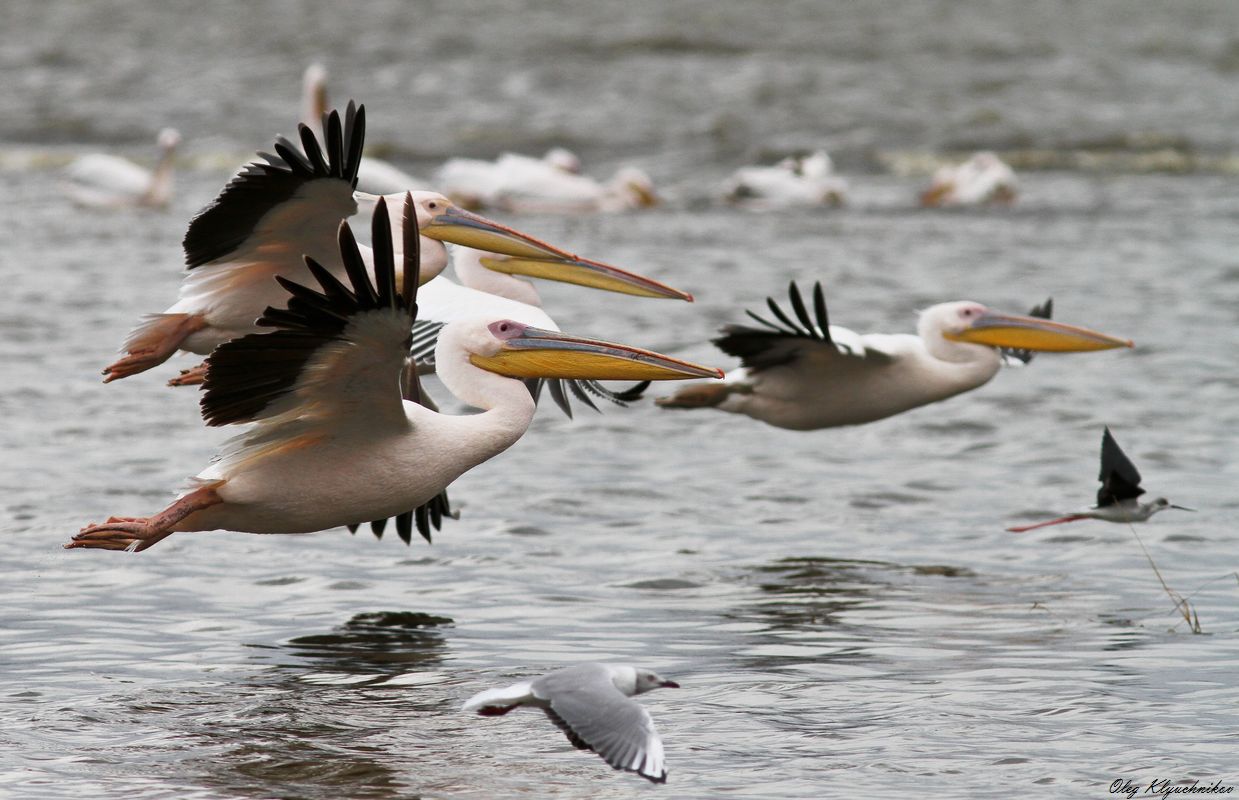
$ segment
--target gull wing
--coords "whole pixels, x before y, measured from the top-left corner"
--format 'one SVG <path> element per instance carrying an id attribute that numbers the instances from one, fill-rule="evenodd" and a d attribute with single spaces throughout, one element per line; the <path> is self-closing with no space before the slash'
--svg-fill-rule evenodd
<path id="1" fill-rule="evenodd" d="M 1101 452 L 1101 465 L 1099 480 L 1103 483 L 1097 494 L 1097 506 L 1110 505 L 1140 496 L 1146 491 L 1138 486 L 1141 482 L 1140 473 L 1118 445 L 1108 427 L 1104 428 Z"/>
<path id="2" fill-rule="evenodd" d="M 659 784 L 666 781 L 663 746 L 647 710 L 637 702 L 623 695 L 615 686 L 605 664 L 583 664 L 554 672 L 535 680 L 532 685 L 534 696 L 550 702 L 545 714 L 564 732 L 575 747 L 595 752 L 615 769 L 633 772 Z"/>

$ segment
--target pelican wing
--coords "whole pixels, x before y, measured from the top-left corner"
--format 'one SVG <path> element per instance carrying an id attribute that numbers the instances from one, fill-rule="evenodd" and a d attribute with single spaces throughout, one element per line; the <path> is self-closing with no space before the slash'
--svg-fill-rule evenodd
<path id="1" fill-rule="evenodd" d="M 549 700 L 550 706 L 544 709 L 548 717 L 564 732 L 575 747 L 595 752 L 615 769 L 634 772 L 654 782 L 665 782 L 667 775 L 664 763 L 664 749 L 648 712 L 642 705 L 621 693 L 613 684 L 610 671 L 602 664 L 581 664 L 576 667 L 551 673 L 532 682 L 533 695 Z"/>
<path id="2" fill-rule="evenodd" d="M 715 345 L 728 354 L 741 359 L 743 366 L 753 372 L 790 364 L 808 358 L 828 361 L 839 358 L 861 358 L 881 362 L 889 361 L 892 356 L 874 344 L 879 340 L 874 337 L 861 337 L 849 330 L 830 325 L 824 294 L 820 282 L 814 284 L 812 316 L 796 284 L 791 281 L 788 292 L 793 314 L 788 314 L 771 298 L 767 298 L 767 306 L 777 322 L 772 322 L 751 311 L 745 312 L 764 327 L 756 328 L 746 325 L 726 325 L 721 330 L 723 335 L 712 340 Z"/>
<path id="3" fill-rule="evenodd" d="M 276 155 L 258 153 L 263 160 L 248 163 L 225 187 L 218 197 L 192 220 L 183 241 L 188 269 L 222 261 L 240 261 L 299 270 L 303 253 L 323 259 L 331 253 L 321 253 L 309 243 L 333 235 L 340 221 L 355 213 L 358 208 L 352 194 L 356 185 L 365 128 L 365 108 L 349 102 L 343 123 L 335 110 L 324 121 L 326 143 L 320 143 L 308 125 L 298 125 L 303 152 L 282 136 L 274 144 Z"/>
<path id="4" fill-rule="evenodd" d="M 1107 426 L 1103 433 L 1101 453 L 1101 465 L 1099 480 L 1103 483 L 1097 494 L 1097 506 L 1103 506 L 1115 504 L 1121 501 L 1138 497 L 1146 491 L 1139 486 L 1142 480 L 1140 474 L 1134 465 L 1117 444 Z"/>

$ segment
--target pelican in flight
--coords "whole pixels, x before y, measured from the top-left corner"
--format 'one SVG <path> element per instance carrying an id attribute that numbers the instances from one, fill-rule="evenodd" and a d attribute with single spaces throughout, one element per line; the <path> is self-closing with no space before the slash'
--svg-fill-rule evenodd
<path id="1" fill-rule="evenodd" d="M 341 220 L 375 207 L 378 197 L 354 191 L 364 135 L 365 109 L 349 104 L 344 120 L 334 111 L 327 117 L 325 149 L 306 125 L 298 127 L 304 154 L 282 136 L 275 144 L 276 155 L 259 154 L 265 161 L 249 163 L 190 224 L 184 242 L 188 272 L 181 286 L 179 301 L 161 314 L 148 316 L 124 341 L 125 355 L 104 370 L 105 382 L 133 375 L 160 364 L 178 350 L 205 355 L 222 342 L 250 333 L 264 308 L 283 303 L 287 296 L 272 278 L 279 276 L 301 280 L 308 278 L 302 255 L 308 255 L 340 276 L 344 275 L 333 233 Z M 445 241 L 509 256 L 513 273 L 536 269 L 539 276 L 571 282 L 593 281 L 596 270 L 574 255 L 460 208 L 434 192 L 413 192 L 420 242 L 423 281 L 436 276 L 449 262 Z M 174 385 L 201 383 L 202 368 L 196 368 L 170 382 Z"/>
<path id="2" fill-rule="evenodd" d="M 361 161 L 357 175 L 357 189 L 362 192 L 379 195 L 401 194 L 407 191 L 430 188 L 428 182 L 413 176 L 387 161 L 368 156 Z M 329 108 L 327 87 L 328 73 L 322 64 L 316 62 L 309 65 L 303 74 L 301 122 L 309 127 L 317 135 L 322 138 L 322 121 L 326 118 Z"/>
<path id="3" fill-rule="evenodd" d="M 928 188 L 921 193 L 920 204 L 927 207 L 949 206 L 1011 205 L 1017 197 L 1017 181 L 1014 171 L 992 152 L 982 151 L 977 153 L 961 164 L 940 167 L 935 173 Z"/>
<path id="4" fill-rule="evenodd" d="M 1125 453 L 1121 450 L 1108 427 L 1103 430 L 1099 480 L 1102 484 L 1097 493 L 1097 503 L 1090 508 L 1054 519 L 1034 524 L 1006 528 L 1011 532 L 1023 532 L 1049 526 L 1087 519 L 1093 519 L 1117 523 L 1145 522 L 1156 513 L 1170 509 L 1194 511 L 1193 509 L 1173 504 L 1163 497 L 1142 503 L 1138 498 L 1146 492 L 1140 487 L 1141 475 Z"/>
<path id="5" fill-rule="evenodd" d="M 451 159 L 442 166 L 436 176 L 436 182 L 443 192 L 466 207 L 475 208 L 493 207 L 515 212 L 540 213 L 570 213 L 615 212 L 652 206 L 659 202 L 652 180 L 644 171 L 632 166 L 621 167 L 608 181 L 599 181 L 579 173 L 579 163 L 569 151 L 556 147 L 540 159 L 513 153 L 504 153 L 494 162 L 463 158 Z"/>
<path id="6" fill-rule="evenodd" d="M 539 708 L 561 729 L 576 748 L 596 752 L 614 769 L 633 772 L 655 783 L 664 783 L 667 777 L 663 745 L 648 711 L 630 697 L 660 688 L 679 688 L 679 684 L 648 670 L 625 665 L 582 663 L 560 669 L 534 679 L 503 688 L 486 690 L 469 699 L 462 708 L 466 712 L 476 711 L 483 716 L 503 715 L 520 706 Z"/>
<path id="7" fill-rule="evenodd" d="M 730 202 L 755 208 L 771 208 L 824 205 L 839 206 L 844 203 L 848 189 L 847 181 L 834 174 L 832 161 L 825 151 L 817 151 L 805 156 L 786 158 L 772 166 L 749 166 L 738 169 L 724 184 L 723 196 Z"/>
<path id="8" fill-rule="evenodd" d="M 267 308 L 258 324 L 275 332 L 251 334 L 218 346 L 208 359 L 201 409 L 207 426 L 255 422 L 247 432 L 231 440 L 213 462 L 193 479 L 194 488 L 157 514 L 143 518 L 117 517 L 83 528 L 65 547 L 145 550 L 175 532 L 223 529 L 257 533 L 304 533 L 402 515 L 433 500 L 461 474 L 507 449 L 523 435 L 534 414 L 534 400 L 521 379 L 665 380 L 722 375 L 720 371 L 628 346 L 538 329 L 513 320 L 476 317 L 451 323 L 442 330 L 436 356 L 440 378 L 448 391 L 484 412 L 467 416 L 444 416 L 404 397 L 401 388 L 411 324 L 416 316 L 417 261 L 416 203 L 410 194 L 404 204 L 403 284 L 397 288 L 392 227 L 384 200 L 378 200 L 372 223 L 373 256 L 367 264 L 346 220 L 339 227 L 338 246 L 347 284 L 309 255 L 304 260 L 318 290 L 281 276 L 276 279 L 289 295 L 286 306 Z"/>
<path id="9" fill-rule="evenodd" d="M 860 334 L 829 324 L 824 294 L 819 282 L 813 291 L 813 316 L 808 310 L 794 282 L 788 288 L 794 316 L 787 313 L 771 299 L 766 302 L 777 323 L 748 312 L 763 328 L 728 324 L 713 342 L 726 353 L 741 359 L 742 368 L 728 374 L 724 383 L 690 385 L 656 403 L 664 408 L 713 408 L 749 416 L 780 428 L 806 430 L 867 423 L 966 392 L 989 382 L 1004 362 L 1004 348 L 1033 351 L 1089 351 L 1132 346 L 1131 342 L 1079 327 L 1057 323 L 1041 317 L 1003 314 L 971 301 L 941 303 L 920 312 L 917 334 Z"/>
<path id="10" fill-rule="evenodd" d="M 149 170 L 121 157 L 104 154 L 90 154 L 76 159 L 67 166 L 64 173 L 66 190 L 73 201 L 83 206 L 100 207 L 124 207 L 129 206 L 164 208 L 170 202 L 173 186 L 175 151 L 182 138 L 175 129 L 167 128 L 159 133 L 157 140 L 160 153 L 154 169 Z"/>

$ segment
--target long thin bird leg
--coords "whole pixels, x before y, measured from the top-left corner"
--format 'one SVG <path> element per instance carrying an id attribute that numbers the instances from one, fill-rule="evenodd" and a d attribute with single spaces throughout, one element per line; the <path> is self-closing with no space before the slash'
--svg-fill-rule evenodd
<path id="1" fill-rule="evenodd" d="M 167 385 L 171 387 L 197 385 L 201 385 L 205 380 L 207 368 L 207 364 L 205 361 L 192 368 L 183 370 L 178 376 L 169 380 Z"/>
<path id="2" fill-rule="evenodd" d="M 159 314 L 151 317 L 138 327 L 126 343 L 126 355 L 107 367 L 103 371 L 105 383 L 142 372 L 164 362 L 176 351 L 187 337 L 207 326 L 204 317 L 197 314 Z"/>
<path id="3" fill-rule="evenodd" d="M 192 513 L 223 502 L 216 490 L 224 481 L 217 481 L 198 488 L 180 498 L 158 514 L 148 518 L 110 517 L 107 523 L 89 525 L 84 528 L 68 543 L 64 545 L 64 549 L 85 548 L 141 551 L 147 549 L 173 533 L 173 527 Z"/>
<path id="4" fill-rule="evenodd" d="M 1087 515 L 1078 514 L 1074 514 L 1052 520 L 1025 526 L 1011 527 L 1005 529 L 1010 532 L 1023 532 L 1039 528 L 1071 522 L 1091 518 Z"/>

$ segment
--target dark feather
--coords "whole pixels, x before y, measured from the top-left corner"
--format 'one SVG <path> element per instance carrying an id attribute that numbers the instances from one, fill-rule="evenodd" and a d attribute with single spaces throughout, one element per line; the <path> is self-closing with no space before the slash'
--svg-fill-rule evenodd
<path id="1" fill-rule="evenodd" d="M 1101 465 L 1099 480 L 1103 483 L 1097 494 L 1097 506 L 1113 505 L 1121 501 L 1138 497 L 1146 491 L 1139 486 L 1142 477 L 1135 466 L 1120 448 L 1107 427 L 1103 431 L 1101 454 Z"/>
<path id="2" fill-rule="evenodd" d="M 819 281 L 814 284 L 812 317 L 795 282 L 790 282 L 788 292 L 789 299 L 796 321 L 791 318 L 772 298 L 767 298 L 767 306 L 780 324 L 772 322 L 749 310 L 745 313 L 769 330 L 765 330 L 745 325 L 729 324 L 721 328 L 722 335 L 711 341 L 724 352 L 740 359 L 746 368 L 756 371 L 794 362 L 801 350 L 792 343 L 796 339 L 833 344 L 829 331 L 829 319 L 823 290 Z"/>
<path id="3" fill-rule="evenodd" d="M 1035 355 L 1034 351 L 1021 348 L 1000 348 L 1000 353 L 1005 357 L 1017 360 L 1025 364 L 1029 363 Z M 1045 319 L 1052 319 L 1053 302 L 1051 298 L 1047 298 L 1044 304 L 1036 305 L 1029 311 L 1028 316 Z"/>

